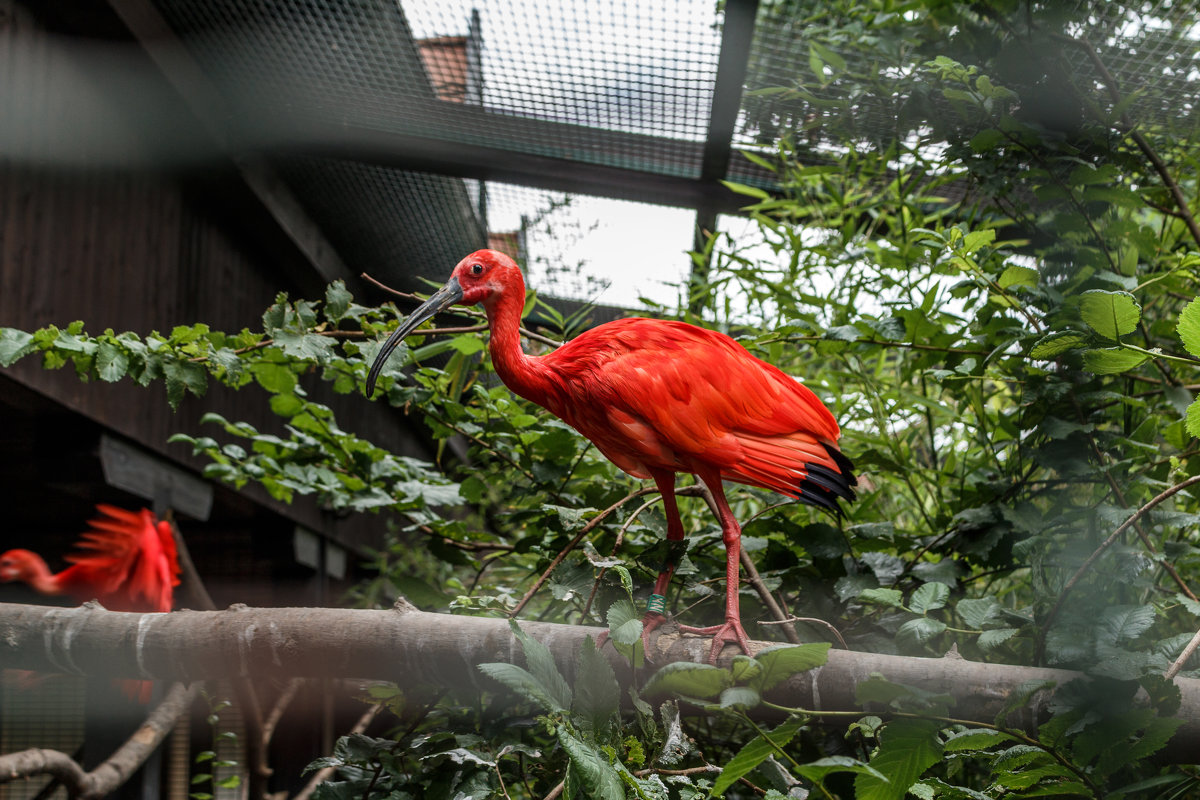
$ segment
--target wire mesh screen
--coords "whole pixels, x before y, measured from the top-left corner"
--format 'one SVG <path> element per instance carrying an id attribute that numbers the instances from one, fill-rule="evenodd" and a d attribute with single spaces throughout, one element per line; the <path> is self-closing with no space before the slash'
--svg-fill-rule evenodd
<path id="1" fill-rule="evenodd" d="M 995 77 L 1021 94 L 1020 112 L 1050 127 L 1064 128 L 1093 112 L 1079 97 L 1095 97 L 1110 109 L 1127 97 L 1126 112 L 1140 124 L 1161 125 L 1183 137 L 1196 132 L 1200 26 L 1193 3 L 1173 0 L 1007 4 L 972 4 L 952 26 L 942 26 L 934 8 L 911 14 L 889 30 L 894 39 L 871 46 L 882 27 L 867 6 L 818 0 L 668 0 L 654 4 L 612 0 L 152 0 L 228 107 L 229 141 L 269 156 L 354 271 L 365 270 L 410 289 L 419 277 L 440 278 L 464 253 L 506 238 L 527 259 L 567 258 L 541 280 L 583 300 L 598 288 L 584 278 L 568 288 L 571 255 L 549 240 L 515 240 L 524 231 L 509 207 L 536 218 L 539 202 L 523 200 L 496 180 L 568 188 L 589 170 L 611 170 L 585 190 L 625 198 L 641 196 L 618 188 L 623 178 L 657 177 L 655 202 L 670 202 L 670 192 L 707 185 L 677 205 L 704 209 L 720 177 L 773 189 L 774 176 L 735 151 L 772 148 L 780 137 L 791 137 L 800 159 L 817 163 L 849 145 L 886 150 L 890 143 L 923 136 L 930 124 L 959 125 L 941 92 L 921 80 L 923 62 L 943 51 L 967 65 L 988 59 L 1001 72 Z M 716 113 L 730 91 L 738 114 L 732 139 L 719 140 Z M 749 47 L 730 46 L 735 12 L 755 21 Z M 718 75 L 731 66 L 745 65 L 745 82 L 724 90 Z M 668 263 L 687 269 L 688 234 L 683 234 Z M 732 147 L 727 167 L 710 168 Z M 576 210 L 590 203 L 579 193 Z"/>
<path id="2" fill-rule="evenodd" d="M 679 175 L 699 174 L 698 150 L 680 144 L 703 141 L 720 44 L 718 17 L 711 2 L 680 0 L 652 6 L 627 0 L 611 3 L 482 0 L 474 5 L 453 0 L 442 2 L 292 2 L 288 0 L 226 0 L 217 4 L 190 0 L 159 0 L 158 6 L 232 106 L 236 117 L 252 127 L 245 136 L 270 140 L 338 138 L 337 126 L 352 126 L 391 133 Z"/>

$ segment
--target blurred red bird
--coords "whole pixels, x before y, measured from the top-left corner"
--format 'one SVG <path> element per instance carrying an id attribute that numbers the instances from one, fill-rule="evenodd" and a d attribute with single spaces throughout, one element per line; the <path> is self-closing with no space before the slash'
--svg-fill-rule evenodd
<path id="1" fill-rule="evenodd" d="M 148 509 L 134 512 L 101 503 L 97 508 L 100 516 L 89 521 L 90 529 L 83 533 L 76 552 L 65 558 L 72 566 L 53 574 L 44 559 L 32 551 L 17 548 L 0 554 L 0 582 L 23 581 L 42 594 L 67 596 L 80 603 L 95 599 L 109 611 L 166 612 L 173 608 L 173 590 L 179 583 L 179 568 L 175 543 L 169 522 L 161 521 Z M 149 700 L 150 682 L 129 681 L 125 683 L 127 694 Z"/>
<path id="2" fill-rule="evenodd" d="M 370 397 L 383 364 L 398 344 L 424 321 L 453 304 L 483 304 L 491 329 L 490 352 L 496 372 L 511 391 L 551 411 L 585 436 L 610 460 L 633 477 L 653 480 L 662 495 L 670 542 L 683 541 L 684 533 L 675 498 L 674 474 L 694 473 L 713 494 L 727 552 L 727 595 L 724 624 L 703 628 L 682 627 L 682 631 L 713 636 L 709 660 L 714 662 L 726 643 L 735 643 L 749 653 L 749 641 L 740 619 L 738 600 L 740 529 L 723 493 L 722 480 L 766 488 L 841 515 L 839 499 L 854 500 L 852 464 L 838 449 L 839 427 L 831 413 L 811 391 L 776 367 L 757 359 L 727 335 L 677 321 L 629 318 L 598 325 L 544 356 L 530 357 L 521 350 L 519 326 L 526 293 L 522 272 L 508 255 L 483 249 L 460 261 L 447 283 L 409 316 L 383 345 L 368 375 L 366 390 Z M 646 633 L 663 622 L 664 598 L 675 565 L 668 559 L 658 578 L 644 621 Z"/>

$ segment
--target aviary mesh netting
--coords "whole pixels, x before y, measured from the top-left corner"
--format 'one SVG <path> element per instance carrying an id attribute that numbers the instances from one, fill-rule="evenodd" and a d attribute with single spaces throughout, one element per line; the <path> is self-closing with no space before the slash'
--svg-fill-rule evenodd
<path id="1" fill-rule="evenodd" d="M 412 285 L 414 276 L 441 277 L 462 254 L 480 246 L 529 247 L 528 222 L 544 218 L 573 194 L 604 194 L 704 210 L 706 192 L 724 178 L 772 189 L 773 175 L 738 154 L 739 148 L 768 152 L 782 135 L 806 144 L 814 161 L 850 140 L 874 147 L 917 132 L 941 98 L 924 95 L 914 73 L 936 36 L 953 39 L 956 58 L 968 65 L 985 39 L 960 28 L 940 31 L 932 17 L 924 41 L 883 43 L 874 54 L 846 45 L 868 24 L 854 4 L 796 0 L 669 0 L 651 4 L 630 0 L 155 0 L 157 7 L 228 105 L 232 141 L 266 152 L 353 267 Z M 1033 108 L 1044 105 L 1048 124 L 1071 124 L 1070 116 L 1088 113 L 1030 64 L 1051 56 L 1070 66 L 1060 79 L 1099 94 L 1116 86 L 1136 120 L 1189 136 L 1196 133 L 1200 24 L 1194 2 L 1081 2 L 1023 3 L 1008 17 L 982 3 L 971 25 L 1012 34 L 1011 52 L 998 54 L 1004 76 Z M 646 263 L 636 268 L 684 274 L 695 223 L 669 234 L 672 264 Z M 599 226 L 611 211 L 602 204 L 577 203 L 573 220 L 582 229 Z M 551 262 L 571 245 L 544 235 L 527 255 Z M 728 36 L 732 15 L 750 14 L 750 36 Z M 646 213 L 647 231 L 629 230 L 626 237 L 658 235 L 663 223 Z M 581 278 L 575 290 L 560 282 L 557 290 L 583 297 L 596 289 Z M 722 90 L 721 70 L 739 79 Z"/>

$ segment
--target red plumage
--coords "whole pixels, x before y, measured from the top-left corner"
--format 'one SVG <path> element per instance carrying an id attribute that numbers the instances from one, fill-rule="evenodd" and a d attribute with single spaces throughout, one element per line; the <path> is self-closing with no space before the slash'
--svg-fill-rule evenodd
<path id="1" fill-rule="evenodd" d="M 97 507 L 100 516 L 89 521 L 90 527 L 76 544 L 77 551 L 65 557 L 72 566 L 53 574 L 44 559 L 32 551 L 17 548 L 0 554 L 0 582 L 23 581 L 42 594 L 67 596 L 79 603 L 95 599 L 108 610 L 138 612 L 167 612 L 173 607 L 173 588 L 179 584 L 179 569 L 175 542 L 169 522 L 159 521 L 148 508 L 135 512 L 100 503 Z M 150 682 L 130 681 L 125 683 L 128 694 L 149 700 Z"/>
<path id="2" fill-rule="evenodd" d="M 653 479 L 662 494 L 670 541 L 685 538 L 674 495 L 674 473 L 693 473 L 712 491 L 727 551 L 728 590 L 724 625 L 681 630 L 714 635 L 710 658 L 713 662 L 727 641 L 749 648 L 738 610 L 737 594 L 740 530 L 723 493 L 723 479 L 773 490 L 842 515 L 838 499 L 854 499 L 852 465 L 837 447 L 841 431 L 831 413 L 811 391 L 779 369 L 754 357 L 727 335 L 680 322 L 639 318 L 617 320 L 595 327 L 546 355 L 531 358 L 520 349 L 519 321 L 525 298 L 524 278 L 513 260 L 496 251 L 480 250 L 458 263 L 449 281 L 399 327 L 380 350 L 368 376 L 366 392 L 370 395 L 383 364 L 399 342 L 422 322 L 453 303 L 484 305 L 491 330 L 490 352 L 497 374 L 512 391 L 542 406 L 578 430 L 621 469 L 636 477 Z M 674 567 L 668 562 L 655 585 L 655 595 L 664 595 Z M 651 610 L 644 619 L 646 632 L 662 622 L 661 615 Z"/>

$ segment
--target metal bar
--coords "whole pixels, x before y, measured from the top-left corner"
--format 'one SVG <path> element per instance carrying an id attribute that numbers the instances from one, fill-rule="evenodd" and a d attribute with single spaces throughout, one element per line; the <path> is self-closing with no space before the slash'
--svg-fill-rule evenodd
<path id="1" fill-rule="evenodd" d="M 755 0 L 726 0 L 721 47 L 709 118 L 709 125 L 701 162 L 700 182 L 716 186 L 727 175 L 736 123 L 739 113 L 759 2 Z M 711 263 L 711 252 L 707 247 L 707 236 L 715 232 L 719 209 L 710 203 L 697 206 L 694 252 L 705 254 L 703 259 L 692 261 L 690 284 L 693 290 L 707 281 Z M 699 316 L 704 306 L 694 297 L 688 301 L 691 312 Z"/>

